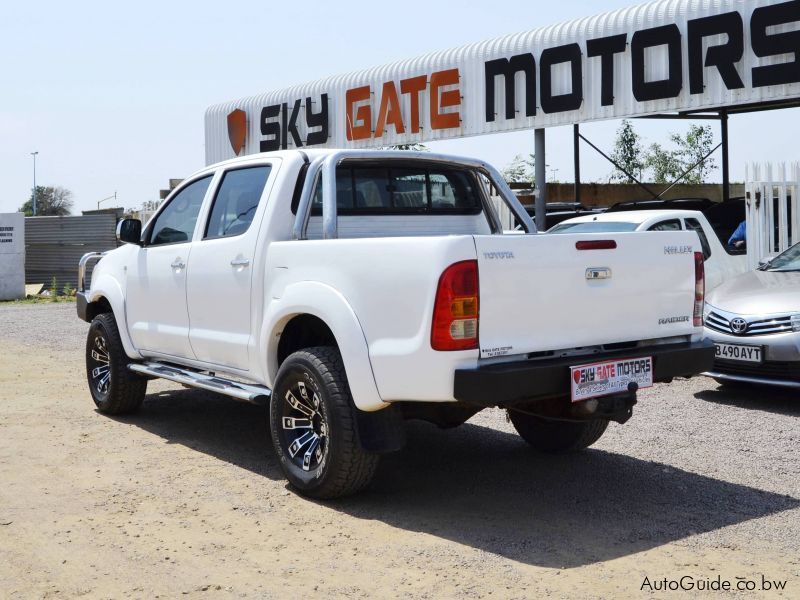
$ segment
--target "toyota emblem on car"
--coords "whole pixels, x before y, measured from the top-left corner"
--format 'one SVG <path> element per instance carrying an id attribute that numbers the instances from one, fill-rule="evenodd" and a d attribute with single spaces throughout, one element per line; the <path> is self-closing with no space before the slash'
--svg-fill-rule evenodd
<path id="1" fill-rule="evenodd" d="M 735 318 L 730 321 L 730 327 L 733 333 L 738 334 L 742 334 L 748 329 L 748 324 L 746 320 L 742 318 Z"/>

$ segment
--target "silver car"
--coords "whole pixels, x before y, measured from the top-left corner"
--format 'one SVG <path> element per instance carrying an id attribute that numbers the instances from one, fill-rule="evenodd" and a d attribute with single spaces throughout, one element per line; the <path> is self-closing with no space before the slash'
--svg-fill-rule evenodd
<path id="1" fill-rule="evenodd" d="M 714 341 L 717 350 L 713 371 L 705 373 L 720 382 L 735 382 L 758 383 L 800 389 L 800 244 L 796 244 L 770 261 L 763 263 L 758 270 L 740 275 L 714 289 L 706 299 L 704 318 L 706 336 Z"/>

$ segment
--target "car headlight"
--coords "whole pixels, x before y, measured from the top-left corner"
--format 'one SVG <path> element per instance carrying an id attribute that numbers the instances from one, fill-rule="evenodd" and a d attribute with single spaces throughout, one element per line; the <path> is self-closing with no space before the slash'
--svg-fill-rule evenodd
<path id="1" fill-rule="evenodd" d="M 800 314 L 794 314 L 796 315 L 792 315 L 790 320 L 792 328 L 793 331 L 796 332 L 800 331 Z"/>

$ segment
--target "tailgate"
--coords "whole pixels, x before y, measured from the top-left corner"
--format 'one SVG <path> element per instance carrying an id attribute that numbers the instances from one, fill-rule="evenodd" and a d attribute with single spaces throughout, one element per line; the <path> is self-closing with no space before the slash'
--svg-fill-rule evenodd
<path id="1" fill-rule="evenodd" d="M 690 334 L 697 331 L 693 326 L 694 292 L 694 251 L 700 250 L 695 232 L 682 231 L 585 234 L 491 235 L 475 236 L 479 268 L 480 294 L 480 342 L 482 358 L 589 346 Z M 615 240 L 616 249 L 577 250 L 575 243 L 589 240 Z"/>

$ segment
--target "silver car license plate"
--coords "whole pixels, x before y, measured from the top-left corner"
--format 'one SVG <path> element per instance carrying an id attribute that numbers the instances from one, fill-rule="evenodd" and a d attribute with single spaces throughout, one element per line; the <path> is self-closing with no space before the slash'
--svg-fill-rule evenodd
<path id="1" fill-rule="evenodd" d="M 763 360 L 763 355 L 762 347 L 749 345 L 741 345 L 722 343 L 715 343 L 717 359 L 742 362 L 761 363 Z"/>

